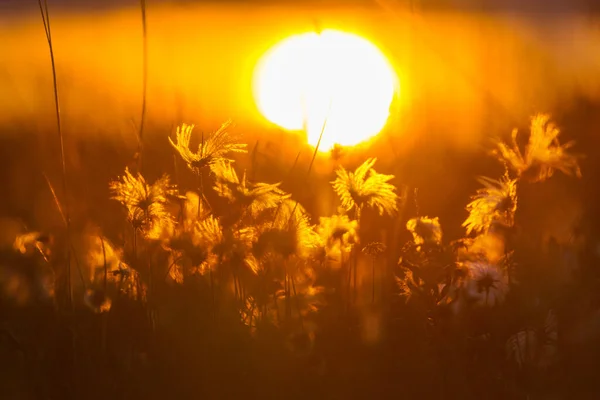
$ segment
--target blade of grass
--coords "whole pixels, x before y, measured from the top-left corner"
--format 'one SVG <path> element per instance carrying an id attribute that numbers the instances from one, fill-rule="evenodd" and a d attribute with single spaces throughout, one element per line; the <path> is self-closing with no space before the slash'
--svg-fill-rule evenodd
<path id="1" fill-rule="evenodd" d="M 62 129 L 62 125 L 60 109 L 60 101 L 57 82 L 56 67 L 49 14 L 47 0 L 38 0 L 38 2 L 49 49 L 52 73 L 55 111 L 60 148 L 60 157 L 62 173 L 62 181 L 64 200 L 64 213 L 62 213 L 65 223 L 66 229 L 67 243 L 70 243 L 70 218 L 68 202 L 68 190 L 66 166 L 64 146 L 64 138 Z M 69 244 L 66 249 L 67 279 L 67 305 L 71 311 L 73 307 L 72 296 L 71 269 L 70 261 L 71 257 L 71 250 Z"/>
<path id="2" fill-rule="evenodd" d="M 141 15 L 142 23 L 142 100 L 141 115 L 138 136 L 138 152 L 137 156 L 138 168 L 138 172 L 142 172 L 142 156 L 144 145 L 143 139 L 146 115 L 147 101 L 147 89 L 148 67 L 148 61 L 147 30 L 146 7 L 146 0 L 140 0 Z"/>
<path id="3" fill-rule="evenodd" d="M 43 171 L 42 173 L 48 185 L 58 210 L 64 223 L 67 230 L 67 251 L 71 250 L 70 251 L 68 258 L 70 264 L 71 255 L 73 256 L 77 270 L 83 286 L 84 292 L 86 289 L 86 285 L 82 270 L 81 269 L 78 258 L 75 255 L 75 250 L 70 237 L 68 233 L 69 231 L 69 227 L 67 223 L 68 220 L 54 189 L 54 188 L 46 174 Z M 69 283 L 70 281 L 70 265 L 68 270 L 69 276 Z"/>

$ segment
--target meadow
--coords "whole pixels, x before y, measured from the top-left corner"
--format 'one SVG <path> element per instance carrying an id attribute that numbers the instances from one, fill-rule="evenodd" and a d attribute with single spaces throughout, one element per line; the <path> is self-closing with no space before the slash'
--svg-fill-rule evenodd
<path id="1" fill-rule="evenodd" d="M 44 67 L 60 75 L 41 78 L 17 63 L 19 55 L 36 61 L 39 53 L 27 57 L 12 38 L 0 82 L 13 82 L 0 99 L 7 105 L 2 114 L 0 232 L 0 397 L 10 399 L 276 399 L 280 398 L 353 399 L 536 399 L 597 398 L 600 344 L 597 152 L 600 107 L 591 54 L 583 68 L 574 64 L 536 76 L 537 63 L 501 94 L 501 101 L 480 100 L 469 110 L 470 92 L 456 90 L 457 104 L 450 106 L 447 98 L 432 97 L 425 109 L 422 104 L 401 105 L 401 117 L 392 114 L 390 126 L 366 145 L 323 151 L 305 144 L 302 136 L 259 124 L 244 112 L 247 93 L 225 113 L 241 114 L 240 121 L 221 118 L 228 99 L 194 99 L 194 89 L 206 94 L 222 80 L 213 78 L 205 87 L 195 75 L 184 99 L 203 110 L 201 116 L 162 107 L 153 82 L 163 73 L 184 85 L 191 67 L 159 73 L 157 54 L 148 58 L 151 93 L 155 96 L 139 121 L 141 102 L 128 87 L 94 97 L 90 94 L 120 68 L 96 67 L 83 52 L 52 63 L 47 52 Z M 53 21 L 41 1 L 42 46 L 61 45 L 50 37 Z M 407 84 L 405 93 L 444 83 L 441 71 L 434 80 Z M 124 66 L 122 83 L 141 76 L 142 63 Z M 68 80 L 66 70 L 75 76 L 78 56 L 90 78 Z M 536 75 L 529 92 L 513 93 L 527 74 Z M 519 71 L 521 53 L 506 64 L 511 71 Z M 73 88 L 79 81 L 85 87 L 79 104 Z M 222 83 L 227 94 L 241 77 Z M 121 120 L 109 129 L 103 118 Z M 46 85 L 37 93 L 35 76 Z M 66 108 L 56 104 L 64 93 Z M 456 116 L 451 106 L 465 109 Z M 106 97 L 103 108 L 96 101 Z"/>

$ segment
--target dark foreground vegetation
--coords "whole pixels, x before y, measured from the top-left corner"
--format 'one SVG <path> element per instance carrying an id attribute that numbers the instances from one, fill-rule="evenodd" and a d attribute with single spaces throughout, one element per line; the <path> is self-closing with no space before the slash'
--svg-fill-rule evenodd
<path id="1" fill-rule="evenodd" d="M 529 130 L 507 135 L 490 146 L 490 159 L 496 159 L 498 175 L 478 178 L 480 187 L 469 200 L 462 229 L 448 229 L 419 205 L 425 201 L 417 190 L 378 170 L 375 157 L 351 168 L 339 164 L 330 183 L 338 213 L 317 219 L 295 198 L 313 179 L 303 172 L 294 184 L 260 183 L 237 161 L 254 156 L 227 123 L 211 135 L 200 134 L 190 125 L 181 125 L 162 149 L 176 157 L 177 176 L 144 176 L 137 171 L 149 158 L 138 159 L 111 181 L 99 183 L 108 188 L 113 203 L 89 221 L 75 221 L 70 215 L 78 206 L 61 201 L 60 191 L 47 179 L 48 212 L 59 216 L 60 226 L 50 226 L 7 217 L 3 222 L 0 282 L 2 293 L 0 308 L 0 391 L 6 399 L 323 398 L 563 399 L 596 397 L 599 354 L 598 249 L 591 205 L 560 238 L 544 235 L 527 223 L 527 209 L 548 207 L 554 199 L 534 195 L 553 181 L 585 183 L 578 150 L 571 142 L 561 142 L 558 128 L 547 115 L 532 116 Z M 448 215 L 459 215 L 463 210 L 447 210 Z M 463 234 L 447 238 L 446 230 Z M 474 180 L 479 173 L 457 179 Z"/>

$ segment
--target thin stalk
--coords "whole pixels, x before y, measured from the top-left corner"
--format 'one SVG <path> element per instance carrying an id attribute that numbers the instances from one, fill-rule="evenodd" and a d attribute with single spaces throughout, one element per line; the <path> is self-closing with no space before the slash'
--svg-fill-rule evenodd
<path id="1" fill-rule="evenodd" d="M 271 228 L 273 228 L 278 214 L 280 210 L 283 203 L 284 202 L 280 201 L 275 211 L 271 225 Z M 292 173 L 296 166 L 298 162 L 301 152 L 298 152 L 298 153 L 293 164 L 288 173 L 287 178 L 291 177 Z M 283 198 L 284 194 L 280 195 L 280 200 Z"/>
<path id="2" fill-rule="evenodd" d="M 215 298 L 214 279 L 212 268 L 212 267 L 209 270 L 210 287 L 212 306 L 212 311 L 213 321 L 216 321 L 216 302 Z"/>
<path id="3" fill-rule="evenodd" d="M 251 166 L 251 171 L 250 178 L 252 181 L 256 181 L 256 169 L 257 159 L 256 159 L 258 147 L 259 145 L 259 141 L 257 140 L 255 145 L 253 149 L 251 159 L 252 159 Z"/>
<path id="4" fill-rule="evenodd" d="M 46 174 L 42 172 L 43 175 L 48 185 L 56 205 L 60 214 L 66 229 L 67 225 L 67 218 L 54 189 L 54 188 Z M 84 290 L 86 289 L 86 285 L 82 270 L 79 263 L 73 244 L 69 237 L 67 237 L 67 244 L 70 249 L 72 257 L 69 257 L 69 260 L 74 259 L 77 270 Z"/>
<path id="5" fill-rule="evenodd" d="M 201 200 L 210 210 L 213 210 L 207 199 L 204 192 L 203 179 L 203 171 L 199 169 L 198 173 L 199 197 L 198 203 L 197 218 L 199 221 L 200 217 L 200 204 Z M 204 155 L 205 144 L 204 133 L 202 133 L 201 144 L 200 148 L 202 156 Z"/>
<path id="6" fill-rule="evenodd" d="M 353 257 L 353 270 L 354 274 L 353 287 L 353 297 L 354 303 L 356 303 L 357 297 L 357 276 L 358 254 L 358 250 L 355 245 Z M 357 205 L 355 209 L 355 217 L 359 227 L 360 227 L 361 211 L 362 207 L 361 207 Z"/>
<path id="7" fill-rule="evenodd" d="M 148 60 L 147 31 L 146 8 L 146 0 L 140 0 L 142 24 L 142 102 L 141 115 L 138 136 L 138 152 L 137 156 L 138 166 L 138 172 L 141 173 L 142 167 L 142 156 L 144 144 L 143 139 L 146 115 L 147 101 L 147 89 L 148 67 Z"/>
<path id="8" fill-rule="evenodd" d="M 285 303 L 285 311 L 286 323 L 290 323 L 289 322 L 291 315 L 290 292 L 290 281 L 287 261 L 284 261 L 285 280 L 284 281 Z"/>
<path id="9" fill-rule="evenodd" d="M 291 280 L 292 288 L 295 300 L 297 310 L 301 328 L 304 332 L 304 326 L 303 319 L 301 311 L 300 302 L 297 293 L 295 284 L 295 280 L 293 276 L 290 276 Z"/>
<path id="10" fill-rule="evenodd" d="M 171 263 L 168 268 L 166 273 L 163 279 L 163 281 L 166 280 L 170 273 L 172 269 L 177 263 L 183 259 L 183 257 L 178 257 L 172 262 Z"/>
<path id="11" fill-rule="evenodd" d="M 107 313 L 103 312 L 101 316 L 101 348 L 103 353 L 106 353 L 107 333 Z M 104 264 L 103 290 L 104 297 L 107 295 L 107 283 L 108 269 L 106 257 L 105 243 L 101 235 L 99 235 L 100 240 L 102 249 Z"/>
<path id="12" fill-rule="evenodd" d="M 351 309 L 350 308 L 352 300 L 352 291 L 351 287 L 352 277 L 352 264 L 351 266 L 349 262 L 347 265 L 347 280 L 346 284 L 347 288 L 346 290 L 347 296 L 347 307 L 349 311 Z M 353 250 L 354 249 L 350 250 L 353 251 Z"/>
<path id="13" fill-rule="evenodd" d="M 55 59 L 52 40 L 49 14 L 47 0 L 38 0 L 40 10 L 50 54 L 52 73 L 55 110 L 60 147 L 60 153 L 62 173 L 62 181 L 64 200 L 64 213 L 66 229 L 67 242 L 70 243 L 70 216 L 68 198 L 68 189 L 63 135 L 60 108 L 60 102 L 58 90 Z M 71 251 L 70 246 L 67 246 L 66 254 L 67 276 L 67 304 L 72 312 L 73 307 L 72 296 L 71 269 Z"/>
<path id="14" fill-rule="evenodd" d="M 173 159 L 174 171 L 175 179 L 178 188 L 181 188 L 181 182 L 180 178 L 178 165 L 177 161 L 177 157 L 173 154 Z M 184 219 L 185 200 L 181 198 L 180 203 L 180 207 L 178 215 L 178 222 L 183 225 Z"/>
<path id="15" fill-rule="evenodd" d="M 373 257 L 372 260 L 372 302 L 374 305 L 375 301 L 375 257 Z"/>
<path id="16" fill-rule="evenodd" d="M 326 128 L 329 116 L 330 110 L 331 112 L 332 101 L 330 101 L 327 115 L 323 122 L 320 133 L 319 138 L 314 150 L 313 154 L 305 179 L 305 183 L 307 182 L 313 167 L 324 132 Z M 299 203 L 300 202 L 296 201 L 288 222 L 288 226 L 292 218 L 295 214 L 295 212 Z"/>
<path id="17" fill-rule="evenodd" d="M 358 251 L 355 247 L 354 251 L 353 264 L 353 300 L 354 304 L 356 304 L 357 298 L 357 277 Z"/>

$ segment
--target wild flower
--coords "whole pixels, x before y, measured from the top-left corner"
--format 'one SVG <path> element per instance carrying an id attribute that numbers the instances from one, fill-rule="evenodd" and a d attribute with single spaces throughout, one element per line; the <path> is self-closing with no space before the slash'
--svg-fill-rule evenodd
<path id="1" fill-rule="evenodd" d="M 406 228 L 412 233 L 414 242 L 417 246 L 426 245 L 440 245 L 442 241 L 442 230 L 438 217 L 432 218 L 426 217 L 419 217 L 413 218 L 407 221 Z"/>
<path id="2" fill-rule="evenodd" d="M 326 255 L 337 260 L 342 261 L 340 257 L 342 252 L 347 253 L 351 251 L 353 245 L 359 242 L 358 229 L 358 221 L 352 220 L 346 215 L 341 215 L 335 214 L 330 217 L 320 217 L 319 224 L 316 228 L 316 231 L 324 248 Z"/>
<path id="3" fill-rule="evenodd" d="M 112 199 L 119 201 L 122 205 L 126 207 L 128 214 L 128 219 L 134 228 L 140 231 L 148 239 L 159 239 L 164 232 L 172 231 L 174 223 L 173 218 L 166 208 L 169 197 L 178 197 L 178 192 L 175 186 L 171 184 L 168 176 L 164 175 L 152 184 L 148 184 L 142 175 L 133 176 L 126 167 L 125 174 L 118 180 L 110 182 L 109 186 L 112 193 Z"/>
<path id="4" fill-rule="evenodd" d="M 380 242 L 372 242 L 368 244 L 362 249 L 364 253 L 374 258 L 385 252 L 386 248 L 385 244 L 384 244 Z"/>
<path id="5" fill-rule="evenodd" d="M 395 176 L 381 174 L 377 173 L 373 168 L 377 158 L 369 158 L 353 172 L 349 172 L 345 168 L 341 167 L 336 170 L 336 178 L 332 183 L 334 190 L 339 197 L 343 208 L 348 211 L 354 208 L 358 216 L 363 207 L 368 206 L 377 209 L 380 215 L 386 214 L 393 215 L 397 210 L 398 195 L 395 193 L 396 189 L 392 184 L 388 183 Z"/>
<path id="6" fill-rule="evenodd" d="M 514 217 L 517 207 L 517 179 L 511 179 L 506 175 L 498 181 L 487 177 L 482 177 L 477 180 L 484 185 L 484 188 L 478 189 L 476 194 L 466 208 L 469 213 L 468 218 L 463 222 L 463 227 L 466 227 L 467 234 L 476 233 L 487 233 L 493 224 L 497 223 L 506 226 L 511 227 L 514 222 Z"/>
<path id="7" fill-rule="evenodd" d="M 256 242 L 254 246 L 254 252 L 260 257 L 270 251 L 280 255 L 285 259 L 295 256 L 302 258 L 308 257 L 318 248 L 319 240 L 318 236 L 311 225 L 308 215 L 303 207 L 290 199 L 286 199 L 280 205 L 275 213 L 274 221 L 270 224 L 266 224 L 264 228 L 259 234 Z"/>
<path id="8" fill-rule="evenodd" d="M 195 192 L 187 191 L 184 198 L 181 198 L 182 204 L 181 213 L 182 211 L 181 219 L 184 231 L 191 231 L 197 222 L 205 218 L 210 212 L 210 211 L 205 208 L 205 203 L 200 200 L 200 196 Z"/>
<path id="9" fill-rule="evenodd" d="M 289 198 L 289 196 L 279 189 L 279 183 L 272 184 L 264 183 L 252 183 L 248 182 L 245 171 L 240 180 L 231 163 L 226 161 L 219 161 L 214 164 L 213 170 L 216 176 L 214 189 L 219 196 L 226 198 L 229 202 L 242 208 L 247 209 L 252 217 L 256 217 L 261 213 L 266 210 L 277 207 L 283 199 Z"/>
<path id="10" fill-rule="evenodd" d="M 177 128 L 175 143 L 169 137 L 169 142 L 186 163 L 189 169 L 198 175 L 204 167 L 211 167 L 218 162 L 229 162 L 230 160 L 226 157 L 228 153 L 246 153 L 246 144 L 237 143 L 236 138 L 229 134 L 228 128 L 231 126 L 231 121 L 227 121 L 214 133 L 206 138 L 203 137 L 197 151 L 193 152 L 190 148 L 191 135 L 195 126 L 191 125 L 183 124 Z"/>
<path id="11" fill-rule="evenodd" d="M 574 175 L 581 178 L 581 173 L 577 156 L 566 151 L 574 145 L 573 141 L 560 145 L 558 138 L 560 131 L 556 125 L 551 122 L 548 114 L 536 114 L 531 120 L 529 140 L 524 155 L 520 150 L 517 141 L 518 130 L 513 130 L 511 146 L 499 140 L 493 153 L 508 166 L 514 170 L 519 178 L 527 172 L 532 177 L 532 181 L 536 182 L 543 181 L 552 176 L 556 169 L 568 175 Z"/>
<path id="12" fill-rule="evenodd" d="M 245 267 L 249 267 L 247 260 L 251 253 L 252 245 L 256 238 L 255 227 L 230 227 L 224 228 L 220 223 L 218 218 L 211 215 L 197 224 L 197 233 L 201 241 L 209 253 L 206 262 L 208 267 L 205 269 L 213 269 L 218 265 L 229 265 L 235 268 Z"/>
<path id="13" fill-rule="evenodd" d="M 465 285 L 466 295 L 477 305 L 489 307 L 497 305 L 503 302 L 509 290 L 508 279 L 506 273 L 496 266 L 483 262 L 467 262 L 463 264 L 466 268 L 468 272 L 468 277 Z"/>

